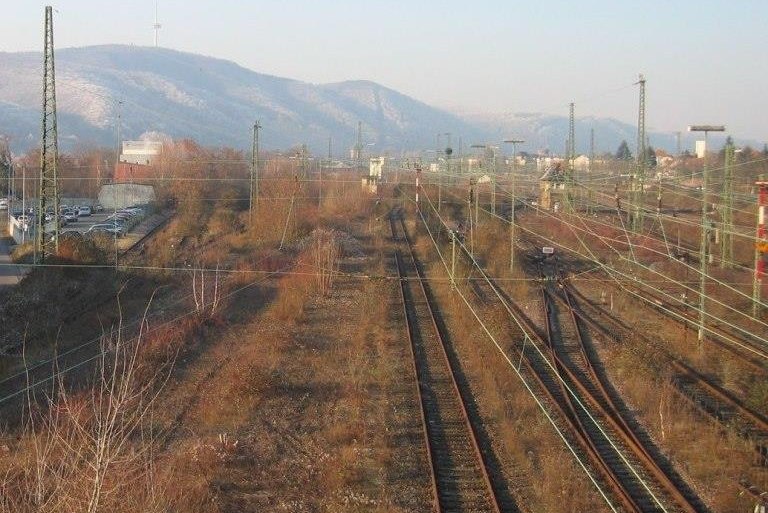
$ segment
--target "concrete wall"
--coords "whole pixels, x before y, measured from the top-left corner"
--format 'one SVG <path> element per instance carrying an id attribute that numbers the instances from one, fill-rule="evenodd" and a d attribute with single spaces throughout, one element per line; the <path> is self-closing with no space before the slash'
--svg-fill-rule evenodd
<path id="1" fill-rule="evenodd" d="M 118 209 L 127 207 L 133 205 L 138 205 L 147 204 L 155 201 L 155 195 L 153 186 L 134 184 L 109 184 L 101 187 L 98 197 L 99 203 L 107 209 Z"/>
<path id="2" fill-rule="evenodd" d="M 21 244 L 25 242 L 33 241 L 35 236 L 35 222 L 25 224 L 18 222 L 15 218 L 11 217 L 11 221 L 8 225 L 8 233 L 14 240 L 17 244 Z"/>

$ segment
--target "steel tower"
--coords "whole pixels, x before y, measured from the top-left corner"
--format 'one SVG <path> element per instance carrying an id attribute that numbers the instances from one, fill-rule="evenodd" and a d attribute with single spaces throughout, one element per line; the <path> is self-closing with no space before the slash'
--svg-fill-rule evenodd
<path id="1" fill-rule="evenodd" d="M 59 200 L 57 178 L 57 168 L 58 150 L 55 82 L 54 46 L 53 29 L 52 6 L 45 6 L 44 58 L 41 144 L 39 190 L 38 197 L 38 210 L 36 218 L 35 243 L 35 263 L 44 263 L 48 256 L 58 253 L 59 231 Z M 53 212 L 51 223 L 46 223 L 46 212 Z M 49 238 L 46 233 L 46 227 L 52 234 Z"/>

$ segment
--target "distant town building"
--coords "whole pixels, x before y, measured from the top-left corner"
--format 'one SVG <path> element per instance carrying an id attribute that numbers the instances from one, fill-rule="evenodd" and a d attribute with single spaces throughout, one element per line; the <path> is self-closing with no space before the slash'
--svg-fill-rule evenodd
<path id="1" fill-rule="evenodd" d="M 163 147 L 163 143 L 155 141 L 124 141 L 122 144 L 122 151 L 119 160 L 121 162 L 133 164 L 152 165 L 161 154 Z"/>
<path id="2" fill-rule="evenodd" d="M 589 170 L 590 162 L 590 158 L 585 155 L 578 155 L 574 160 L 574 167 L 576 170 L 585 171 Z"/>
<path id="3" fill-rule="evenodd" d="M 702 159 L 705 157 L 707 149 L 706 146 L 706 141 L 702 140 L 697 140 L 695 143 L 695 153 L 697 157 L 697 158 Z"/>
<path id="4" fill-rule="evenodd" d="M 122 144 L 122 150 L 115 171 L 115 182 L 120 183 L 135 183 L 154 178 L 156 174 L 154 166 L 162 153 L 164 143 L 155 141 L 124 141 Z"/>
<path id="5" fill-rule="evenodd" d="M 381 181 L 383 173 L 383 168 L 385 160 L 383 157 L 377 157 L 369 159 L 369 172 L 368 176 L 362 176 L 362 188 L 371 194 L 378 194 L 378 183 Z"/>
<path id="6" fill-rule="evenodd" d="M 380 180 L 382 176 L 382 174 L 384 163 L 384 157 L 378 157 L 374 158 L 370 158 L 369 165 L 369 177 L 375 177 Z"/>
<path id="7" fill-rule="evenodd" d="M 561 162 L 557 162 L 550 167 L 548 167 L 540 179 L 539 204 L 541 209 L 558 211 L 565 196 L 566 183 Z"/>
<path id="8" fill-rule="evenodd" d="M 564 162 L 564 159 L 557 157 L 548 157 L 537 157 L 536 159 L 537 171 L 541 172 L 545 171 L 555 166 Z"/>

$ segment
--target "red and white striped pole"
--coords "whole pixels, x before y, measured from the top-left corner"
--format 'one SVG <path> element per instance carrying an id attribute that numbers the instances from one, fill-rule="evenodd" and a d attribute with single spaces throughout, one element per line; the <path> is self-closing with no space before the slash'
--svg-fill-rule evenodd
<path id="1" fill-rule="evenodd" d="M 753 312 L 756 317 L 760 311 L 760 304 L 762 300 L 762 289 L 763 283 L 766 273 L 766 269 L 768 258 L 768 226 L 766 226 L 768 215 L 768 181 L 759 181 L 755 183 L 758 188 L 758 214 L 757 223 L 755 259 L 755 270 L 753 288 Z"/>

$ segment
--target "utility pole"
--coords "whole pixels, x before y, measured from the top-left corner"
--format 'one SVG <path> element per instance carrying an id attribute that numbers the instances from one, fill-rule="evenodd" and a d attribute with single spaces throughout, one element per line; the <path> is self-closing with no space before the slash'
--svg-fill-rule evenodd
<path id="1" fill-rule="evenodd" d="M 446 164 L 446 174 L 448 177 L 450 184 L 450 155 L 452 151 L 450 147 L 451 141 L 451 133 L 444 133 L 447 139 L 446 148 L 442 149 L 439 144 L 440 136 L 442 134 L 438 134 L 438 149 L 444 156 Z M 441 213 L 442 199 L 442 176 L 440 172 L 439 157 L 438 159 L 438 207 L 438 213 Z"/>
<path id="2" fill-rule="evenodd" d="M 489 146 L 487 151 L 490 152 L 489 158 L 490 162 L 490 166 L 491 190 L 491 209 L 492 215 L 496 215 L 496 177 L 497 167 L 496 162 L 497 156 L 496 152 L 494 148 Z"/>
<path id="3" fill-rule="evenodd" d="M 470 240 L 470 252 L 473 257 L 474 255 L 474 230 L 475 226 L 472 217 L 472 211 L 473 201 L 477 204 L 477 199 L 475 191 L 475 182 L 473 178 L 470 178 L 470 184 L 468 202 L 468 216 L 469 220 Z"/>
<path id="4" fill-rule="evenodd" d="M 510 174 L 511 203 L 510 222 L 510 272 L 514 271 L 514 263 L 515 251 L 514 247 L 515 233 L 515 205 L 516 207 L 515 182 L 516 159 L 517 153 L 517 145 L 526 142 L 521 139 L 509 139 L 504 141 L 506 143 L 513 144 L 513 156 L 512 171 Z"/>
<path id="5" fill-rule="evenodd" d="M 438 148 L 435 153 L 435 172 L 437 181 L 438 189 L 438 215 L 441 211 L 442 201 L 442 182 L 441 177 L 439 156 L 440 154 L 440 135 L 438 132 L 437 137 L 437 146 Z"/>
<path id="6" fill-rule="evenodd" d="M 7 174 L 8 179 L 7 184 L 7 195 L 8 205 L 7 209 L 8 217 L 8 226 L 10 231 L 11 223 L 11 217 L 13 205 L 15 199 L 13 193 L 13 181 L 15 178 L 14 174 L 14 170 L 12 161 L 9 161 L 8 165 Z"/>
<path id="7" fill-rule="evenodd" d="M 451 233 L 451 244 L 452 248 L 451 265 L 451 290 L 455 290 L 456 286 L 455 281 L 455 264 L 456 260 L 455 258 L 456 242 L 456 238 L 458 235 L 455 231 Z"/>
<path id="8" fill-rule="evenodd" d="M 712 131 L 721 132 L 725 131 L 725 126 L 699 125 L 688 126 L 689 132 L 704 132 L 705 140 L 704 163 L 702 177 L 702 197 L 701 220 L 701 235 L 699 256 L 700 260 L 699 322 L 698 337 L 699 342 L 703 341 L 705 330 L 705 312 L 706 286 L 708 250 L 708 230 L 709 226 L 708 215 L 708 190 L 709 186 L 708 145 L 708 133 Z"/>
<path id="9" fill-rule="evenodd" d="M 451 133 L 445 133 L 447 140 L 447 144 L 445 149 L 446 169 L 446 174 L 449 179 L 449 183 L 452 184 L 453 182 L 450 175 L 451 171 L 451 165 L 450 167 L 451 158 L 453 151 L 451 144 Z"/>
<path id="10" fill-rule="evenodd" d="M 416 190 L 415 199 L 417 210 L 420 209 L 420 192 L 421 184 L 420 186 L 421 172 L 421 167 L 420 165 L 416 167 Z"/>
<path id="11" fill-rule="evenodd" d="M 26 243 L 26 236 L 29 224 L 29 215 L 26 208 L 26 164 L 22 164 L 22 214 L 25 219 L 22 230 L 22 244 Z M 37 251 L 36 247 L 34 251 Z"/>
<path id="12" fill-rule="evenodd" d="M 638 83 L 640 87 L 639 96 L 638 127 L 637 140 L 636 171 L 633 177 L 632 186 L 633 198 L 632 230 L 636 233 L 641 233 L 643 228 L 643 211 L 645 180 L 646 176 L 647 159 L 645 119 L 646 101 L 646 81 L 643 75 L 640 73 Z"/>
<path id="13" fill-rule="evenodd" d="M 44 263 L 47 257 L 58 253 L 59 231 L 59 202 L 57 168 L 58 150 L 56 107 L 54 49 L 52 6 L 45 6 L 45 28 L 42 113 L 42 131 L 40 160 L 41 164 L 39 186 L 38 210 L 36 218 L 35 245 L 35 263 L 40 264 Z M 46 229 L 45 214 L 50 205 L 54 213 L 52 223 L 53 227 L 51 239 L 46 240 L 45 227 Z"/>
<path id="14" fill-rule="evenodd" d="M 249 208 L 249 225 L 252 225 L 254 207 L 258 207 L 259 191 L 259 130 L 262 128 L 258 120 L 253 124 L 252 135 L 252 154 L 250 174 L 250 185 Z"/>
<path id="15" fill-rule="evenodd" d="M 358 172 L 362 172 L 363 167 L 362 162 L 362 122 L 358 121 L 357 141 L 356 152 L 357 168 Z"/>
<path id="16" fill-rule="evenodd" d="M 593 126 L 590 130 L 590 147 L 589 162 L 588 171 L 591 175 L 594 169 L 595 155 L 595 143 L 594 130 Z M 594 199 L 593 196 L 593 191 L 590 186 L 587 191 L 587 203 L 586 207 L 587 213 L 591 215 L 592 213 Z"/>
<path id="17" fill-rule="evenodd" d="M 753 283 L 753 316 L 757 317 L 761 313 L 762 287 L 766 272 L 766 267 L 768 255 L 768 181 L 761 180 L 755 183 L 758 188 L 758 207 L 757 226 L 755 250 L 755 267 Z"/>
<path id="18" fill-rule="evenodd" d="M 515 231 L 516 215 L 515 208 L 516 204 L 515 193 L 515 179 L 514 174 L 511 177 L 511 199 L 510 222 L 510 272 L 514 272 L 515 248 L 514 246 L 515 242 Z"/>
<path id="19" fill-rule="evenodd" d="M 319 173 L 318 204 L 319 207 L 322 207 L 323 170 L 321 164 Z M 327 166 L 330 168 L 332 165 L 332 139 L 329 135 L 328 142 L 328 153 Z"/>
<path id="20" fill-rule="evenodd" d="M 732 267 L 733 259 L 733 233 L 734 229 L 733 212 L 733 168 L 735 153 L 735 149 L 732 143 L 728 143 L 725 148 L 723 193 L 724 199 L 721 215 L 721 267 Z"/>
<path id="21" fill-rule="evenodd" d="M 308 152 L 306 144 L 302 144 L 300 149 L 301 165 L 301 176 L 303 180 L 306 180 L 308 176 Z"/>
<path id="22" fill-rule="evenodd" d="M 569 105 L 569 134 L 567 148 L 568 169 L 566 181 L 566 202 L 570 211 L 574 211 L 575 209 L 573 203 L 573 190 L 575 179 L 575 125 L 574 104 L 572 101 Z"/>

